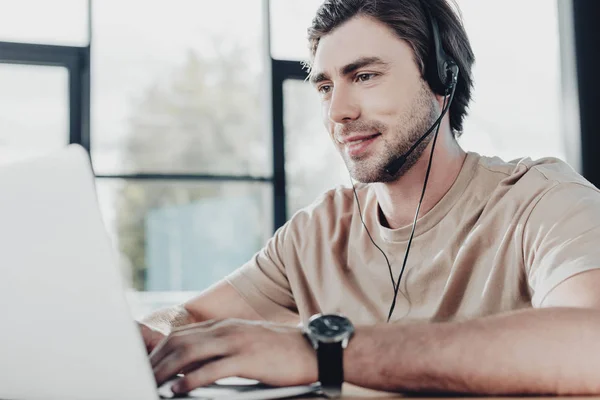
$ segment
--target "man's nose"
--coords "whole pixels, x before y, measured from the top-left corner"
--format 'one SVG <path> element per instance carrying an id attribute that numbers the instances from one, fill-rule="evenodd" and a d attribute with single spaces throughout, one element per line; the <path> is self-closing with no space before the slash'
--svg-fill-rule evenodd
<path id="1" fill-rule="evenodd" d="M 332 90 L 333 91 L 328 114 L 330 120 L 335 123 L 346 123 L 357 119 L 360 115 L 360 107 L 354 98 L 350 95 L 349 91 L 337 88 Z"/>

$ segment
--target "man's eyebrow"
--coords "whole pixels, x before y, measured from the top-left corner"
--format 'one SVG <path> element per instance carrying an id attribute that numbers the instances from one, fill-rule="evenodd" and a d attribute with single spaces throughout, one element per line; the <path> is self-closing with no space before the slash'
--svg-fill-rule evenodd
<path id="1" fill-rule="evenodd" d="M 314 74 L 312 72 L 309 77 L 310 83 L 315 86 L 319 83 L 321 82 L 329 79 L 328 75 L 322 72 Z"/>
<path id="2" fill-rule="evenodd" d="M 377 57 L 361 57 L 355 61 L 344 66 L 340 70 L 340 75 L 345 76 L 350 75 L 359 69 L 368 66 L 382 66 L 386 67 L 390 64 Z"/>
<path id="3" fill-rule="evenodd" d="M 369 66 L 381 66 L 386 67 L 390 64 L 378 57 L 362 57 L 340 68 L 340 75 L 345 76 L 351 75 L 357 70 L 364 67 Z M 321 82 L 329 79 L 328 75 L 323 72 L 319 72 L 314 74 L 311 73 L 309 79 L 312 85 L 316 85 Z"/>

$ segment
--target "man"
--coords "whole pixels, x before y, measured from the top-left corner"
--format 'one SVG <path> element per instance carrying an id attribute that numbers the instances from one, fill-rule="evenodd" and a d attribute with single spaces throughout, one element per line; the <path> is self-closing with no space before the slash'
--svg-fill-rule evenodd
<path id="1" fill-rule="evenodd" d="M 321 96 L 324 123 L 357 184 L 356 194 L 350 189 L 334 189 L 292 218 L 253 259 L 235 273 L 181 307 L 159 312 L 146 319 L 142 328 L 158 384 L 182 371 L 186 373 L 173 390 L 183 392 L 228 376 L 242 376 L 277 385 L 305 384 L 319 380 L 332 371 L 350 383 L 375 389 L 398 391 L 437 391 L 494 394 L 600 394 L 600 310 L 600 192 L 564 163 L 553 159 L 508 162 L 464 152 L 456 142 L 470 97 L 473 55 L 461 23 L 445 0 L 329 0 L 320 7 L 309 31 L 311 48 L 310 79 Z M 354 334 L 344 337 L 343 368 L 326 370 L 326 362 L 294 324 L 317 313 L 340 313 L 354 324 Z M 433 23 L 439 26 L 440 41 L 446 54 L 458 65 L 457 84 L 452 86 L 454 99 L 436 132 L 417 142 L 443 112 L 451 94 L 434 91 L 426 68 L 434 54 Z M 412 148 L 403 166 L 391 173 L 389 165 Z M 413 217 L 419 204 L 419 218 L 412 236 Z M 330 333 L 342 327 L 325 320 Z M 398 290 L 397 299 L 388 324 L 388 312 Z M 426 177 L 426 194 L 420 202 Z"/>

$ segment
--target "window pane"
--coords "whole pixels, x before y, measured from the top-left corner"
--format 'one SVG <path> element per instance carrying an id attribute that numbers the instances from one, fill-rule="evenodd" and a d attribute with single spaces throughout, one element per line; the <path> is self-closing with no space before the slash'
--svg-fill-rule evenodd
<path id="1" fill-rule="evenodd" d="M 339 185 L 350 186 L 350 176 L 342 159 L 336 149 L 323 125 L 320 115 L 320 100 L 314 88 L 308 82 L 297 80 L 286 80 L 283 87 L 284 99 L 285 159 L 287 190 L 287 208 L 289 216 L 301 208 L 310 204 L 321 194 L 325 191 Z"/>
<path id="2" fill-rule="evenodd" d="M 463 14 L 465 26 L 477 60 L 474 70 L 475 88 L 473 101 L 470 107 L 470 115 L 465 122 L 464 135 L 460 142 L 467 149 L 490 155 L 498 155 L 506 160 L 526 156 L 534 158 L 553 156 L 565 159 L 565 147 L 561 130 L 560 88 L 560 64 L 557 8 L 556 1 L 538 0 L 508 0 L 501 2 L 483 2 L 479 0 L 457 0 Z M 534 30 L 531 24 L 532 19 L 536 21 Z"/>
<path id="3" fill-rule="evenodd" d="M 313 18 L 316 11 L 324 0 L 270 0 L 271 43 L 271 54 L 273 58 L 284 60 L 306 60 L 309 55 L 307 36 L 307 30 Z"/>
<path id="4" fill-rule="evenodd" d="M 85 46 L 89 43 L 88 24 L 88 0 L 0 0 L 0 41 L 35 43 L 78 46 Z"/>
<path id="5" fill-rule="evenodd" d="M 7 64 L 0 64 L 0 122 L 0 164 L 18 161 L 43 154 L 64 147 L 69 141 L 68 70 L 62 67 L 54 67 Z"/>
<path id="6" fill-rule="evenodd" d="M 271 175 L 272 163 L 271 134 L 265 122 L 267 116 L 266 99 L 264 41 L 262 35 L 261 0 L 241 0 L 217 2 L 211 0 L 133 1 L 102 0 L 94 2 L 92 149 L 95 168 L 99 174 L 152 172 Z"/>
<path id="7" fill-rule="evenodd" d="M 99 200 L 109 233 L 120 253 L 120 264 L 131 286 L 137 290 L 160 291 L 201 291 L 216 282 L 247 261 L 261 248 L 272 233 L 272 196 L 270 184 L 254 183 L 194 183 L 178 181 L 152 182 L 98 179 L 97 183 Z"/>

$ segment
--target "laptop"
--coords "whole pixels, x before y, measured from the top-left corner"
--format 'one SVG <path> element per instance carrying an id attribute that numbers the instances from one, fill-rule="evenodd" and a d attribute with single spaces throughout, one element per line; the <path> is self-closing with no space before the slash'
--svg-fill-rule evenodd
<path id="1" fill-rule="evenodd" d="M 97 202 L 93 173 L 87 152 L 80 146 L 72 145 L 49 156 L 0 168 L 0 399 L 125 400 L 156 399 L 173 395 L 165 386 L 159 394 L 138 327 L 131 315 L 125 295 L 125 284 L 116 262 L 116 254 L 106 232 Z M 274 388 L 233 378 L 228 381 L 192 392 L 193 397 L 241 399 L 286 397 L 315 392 L 316 385 L 282 388 Z"/>

